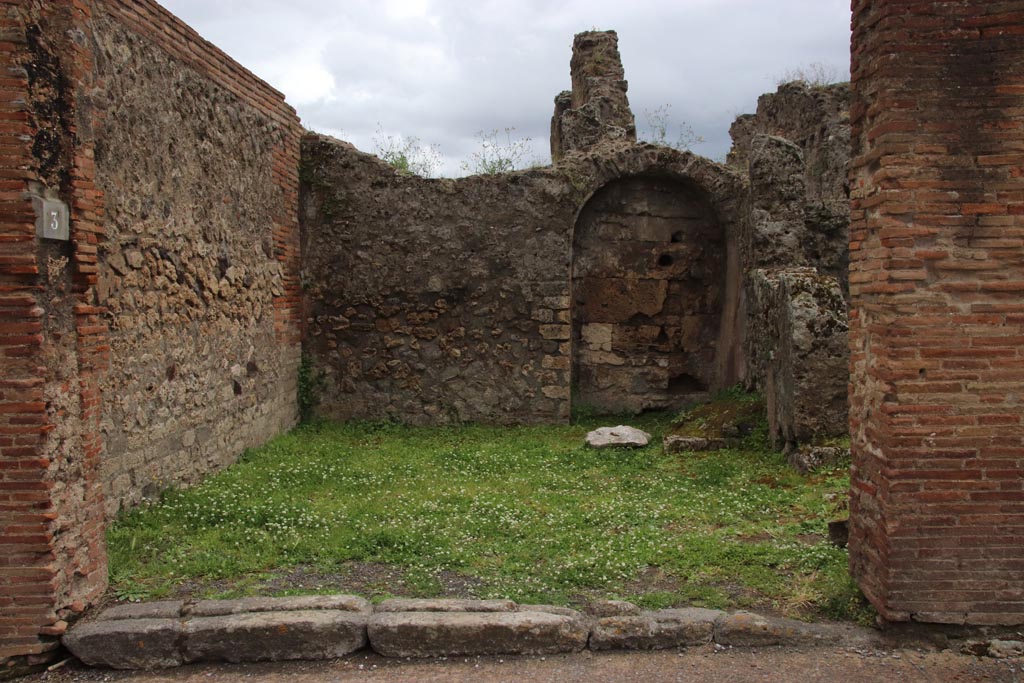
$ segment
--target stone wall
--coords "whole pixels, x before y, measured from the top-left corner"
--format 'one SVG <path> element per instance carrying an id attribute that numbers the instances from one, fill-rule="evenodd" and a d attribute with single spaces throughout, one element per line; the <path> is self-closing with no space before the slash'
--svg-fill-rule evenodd
<path id="1" fill-rule="evenodd" d="M 325 381 L 320 414 L 339 419 L 392 419 L 415 423 L 560 421 L 568 418 L 572 402 L 615 412 L 677 406 L 736 381 L 742 372 L 740 305 L 740 247 L 746 187 L 741 176 L 688 152 L 636 142 L 615 32 L 586 32 L 576 36 L 570 70 L 573 89 L 561 95 L 551 130 L 556 166 L 508 174 L 433 181 L 404 174 L 340 141 L 312 134 L 303 140 L 302 172 L 303 276 L 308 285 L 307 350 Z"/>
<path id="2" fill-rule="evenodd" d="M 746 170 L 750 181 L 747 229 L 743 249 L 748 270 L 744 282 L 746 385 L 764 392 L 768 407 L 772 442 L 791 451 L 798 445 L 844 435 L 847 431 L 845 415 L 848 378 L 846 342 L 846 307 L 848 248 L 848 219 L 845 174 L 849 140 L 848 87 L 844 84 L 821 87 L 792 82 L 759 99 L 756 114 L 740 116 L 730 130 L 734 140 L 727 163 Z"/>
<path id="3" fill-rule="evenodd" d="M 755 135 L 768 135 L 789 140 L 799 147 L 805 159 L 806 168 L 805 177 L 809 198 L 839 210 L 845 207 L 849 190 L 846 169 L 849 158 L 850 126 L 849 110 L 850 96 L 849 84 L 812 85 L 799 81 L 781 84 L 775 93 L 767 93 L 758 98 L 756 113 L 739 116 L 730 128 L 733 145 L 727 157 L 727 164 L 739 168 L 745 168 L 749 159 L 749 148 Z"/>
<path id="4" fill-rule="evenodd" d="M 569 406 L 569 229 L 575 208 L 568 181 L 547 171 L 528 171 L 509 175 L 433 180 L 401 174 L 382 161 L 347 144 L 312 134 L 303 139 L 303 272 L 309 304 L 307 347 L 326 379 L 320 412 L 336 419 L 394 419 L 419 424 L 477 420 L 493 422 L 535 422 L 567 419 Z"/>
<path id="5" fill-rule="evenodd" d="M 573 151 L 587 151 L 611 141 L 636 142 L 635 120 L 626 95 L 628 88 L 618 48 L 617 34 L 613 31 L 588 31 L 575 35 L 570 70 L 572 89 L 560 93 L 555 99 L 555 110 L 552 118 L 550 144 L 552 160 L 557 163 L 566 154 Z"/>
<path id="6" fill-rule="evenodd" d="M 106 237 L 99 250 L 98 297 L 110 314 L 111 368 L 103 383 L 103 428 L 106 444 L 103 472 L 108 514 L 174 484 L 193 482 L 206 473 L 229 464 L 247 447 L 258 445 L 291 426 L 296 418 L 297 329 L 288 320 L 288 290 L 296 285 L 290 270 L 296 246 L 298 123 L 282 96 L 222 59 L 210 65 L 190 56 L 195 49 L 215 51 L 180 24 L 165 22 L 166 16 L 114 3 L 95 13 L 91 28 L 97 77 L 104 84 L 82 113 L 95 121 L 89 132 L 95 141 L 96 184 L 105 195 Z M 170 37 L 152 29 L 152 21 L 170 27 Z"/>
<path id="7" fill-rule="evenodd" d="M 678 355 L 668 372 L 659 369 L 663 404 L 672 378 L 694 373 L 687 392 L 721 387 L 735 380 L 739 268 L 735 258 L 743 184 L 740 178 L 706 159 L 662 147 L 611 142 L 589 153 L 571 153 L 556 167 L 495 176 L 432 180 L 406 175 L 340 141 L 313 135 L 304 138 L 302 180 L 303 266 L 309 314 L 306 347 L 326 379 L 320 414 L 341 419 L 393 419 L 415 423 L 444 423 L 456 421 L 535 422 L 569 418 L 574 352 L 587 353 L 572 337 L 573 306 L 572 261 L 582 258 L 581 275 L 601 251 L 573 251 L 573 231 L 587 235 L 584 205 L 598 193 L 621 182 L 651 189 L 663 183 L 690 189 L 682 197 L 700 196 L 698 230 L 687 232 L 688 218 L 647 244 L 639 232 L 632 244 L 637 267 L 650 266 L 657 277 L 634 279 L 665 290 L 661 305 L 673 319 L 643 325 L 638 317 L 608 341 L 610 351 L 625 352 L 638 381 L 645 366 L 653 366 L 661 333 L 692 342 L 692 360 Z M 723 246 L 713 257 L 714 272 L 693 245 L 710 232 L 710 241 Z M 711 293 L 694 289 L 704 277 L 718 281 Z M 618 411 L 648 407 L 621 396 Z M 633 291 L 622 293 L 623 311 L 638 302 Z M 658 266 L 656 261 L 668 252 L 679 264 Z M 630 390 L 636 398 L 655 387 L 645 383 Z M 640 214 L 634 228 L 658 229 Z M 674 244 L 671 237 L 682 230 L 686 239 Z M 693 319 L 682 321 L 684 308 Z"/>
<path id="8" fill-rule="evenodd" d="M 835 277 L 846 292 L 849 242 L 848 190 L 846 169 L 849 159 L 849 85 L 813 86 L 795 82 L 781 85 L 776 92 L 760 96 L 756 113 L 738 117 L 729 130 L 734 142 L 726 160 L 728 165 L 750 175 L 752 183 L 752 238 L 750 261 L 758 267 L 784 265 L 813 266 L 822 274 Z"/>
<path id="9" fill-rule="evenodd" d="M 815 268 L 796 268 L 755 269 L 748 273 L 750 324 L 747 333 L 748 363 L 756 370 L 766 400 L 771 444 L 792 454 L 798 444 L 812 444 L 847 433 L 847 334 L 848 328 L 846 307 L 840 287 L 834 278 L 820 275 Z"/>
<path id="10" fill-rule="evenodd" d="M 7 71 L 0 83 L 0 240 L 5 244 L 0 263 L 0 498 L 0 660 L 9 674 L 18 662 L 52 653 L 68 620 L 99 596 L 107 583 L 103 534 L 105 515 L 163 486 L 191 480 L 295 422 L 295 373 L 299 355 L 297 191 L 299 123 L 281 97 L 150 0 L 59 3 L 27 0 L 0 5 L 1 50 Z M 69 215 L 67 240 L 36 235 L 35 222 L 45 201 Z"/>
<path id="11" fill-rule="evenodd" d="M 974 624 L 1024 624 L 1024 438 L 1021 398 L 1024 393 L 1024 113 L 1024 40 L 1019 3 L 929 1 L 910 3 L 883 3 L 859 0 L 853 3 L 853 160 L 851 166 L 851 430 L 853 455 L 850 540 L 852 573 L 885 619 Z"/>
<path id="12" fill-rule="evenodd" d="M 0 245 L 0 443 L 0 665 L 13 656 L 44 657 L 55 650 L 67 616 L 79 610 L 105 588 L 102 495 L 98 474 L 101 451 L 98 380 L 106 365 L 105 323 L 90 293 L 95 281 L 95 247 L 103 232 L 98 216 L 101 199 L 93 189 L 91 152 L 71 144 L 80 94 L 72 85 L 90 81 L 91 57 L 88 45 L 78 42 L 72 30 L 83 14 L 67 5 L 39 1 L 0 5 L 0 48 L 6 69 L 0 84 Z M 60 241 L 36 237 L 36 204 L 45 199 L 69 211 L 72 240 Z"/>

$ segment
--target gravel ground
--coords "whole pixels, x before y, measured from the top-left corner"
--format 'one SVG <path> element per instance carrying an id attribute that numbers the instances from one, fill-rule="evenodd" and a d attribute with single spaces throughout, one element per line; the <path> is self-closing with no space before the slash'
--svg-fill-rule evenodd
<path id="1" fill-rule="evenodd" d="M 236 665 L 195 665 L 154 672 L 121 672 L 80 668 L 74 662 L 50 673 L 36 674 L 16 680 L 20 683 L 62 683 L 83 682 L 138 683 L 250 683 L 260 681 L 287 683 L 427 683 L 432 682 L 471 683 L 519 682 L 540 683 L 676 683 L 681 681 L 707 683 L 785 682 L 816 683 L 964 683 L 973 682 L 1024 683 L 1024 659 L 997 660 L 945 652 L 927 652 L 912 650 L 860 650 L 848 648 L 768 648 L 757 650 L 733 650 L 709 646 L 682 651 L 591 653 L 537 657 L 482 657 L 427 660 L 391 660 L 372 654 L 358 654 L 334 661 Z"/>

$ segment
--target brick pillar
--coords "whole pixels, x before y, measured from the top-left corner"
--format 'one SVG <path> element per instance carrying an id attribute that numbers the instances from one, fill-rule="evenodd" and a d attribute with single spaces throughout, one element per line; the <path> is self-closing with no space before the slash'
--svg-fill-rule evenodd
<path id="1" fill-rule="evenodd" d="M 68 619 L 101 594 L 106 585 L 106 560 L 103 542 L 103 503 L 98 471 L 102 450 L 99 384 L 107 365 L 106 324 L 95 301 L 96 259 L 102 233 L 103 197 L 93 184 L 93 151 L 78 130 L 76 92 L 89 86 L 92 62 L 88 44 L 77 29 L 88 19 L 88 4 L 37 0 L 0 0 L 0 57 L 3 71 L 0 75 L 0 678 L 55 652 Z M 33 196 L 64 201 L 70 211 L 70 241 L 37 238 Z"/>
<path id="2" fill-rule="evenodd" d="M 47 422 L 43 383 L 39 370 L 42 353 L 42 311 L 38 305 L 35 286 L 39 273 L 34 236 L 34 215 L 30 197 L 26 193 L 32 149 L 30 118 L 24 104 L 28 99 L 28 75 L 14 66 L 28 53 L 19 14 L 9 6 L 1 6 L 0 27 L 5 33 L 21 32 L 21 40 L 0 43 L 0 53 L 5 67 L 0 95 L 0 662 L 11 655 L 38 654 L 48 646 L 39 640 L 39 628 L 56 620 L 50 588 L 55 580 L 55 568 L 44 558 L 50 549 L 47 464 L 41 455 Z"/>
<path id="3" fill-rule="evenodd" d="M 1024 624 L 1024 193 L 1024 3 L 987 0 L 854 0 L 852 56 L 851 269 L 851 428 L 853 449 L 850 570 L 885 619 L 978 624 Z"/>

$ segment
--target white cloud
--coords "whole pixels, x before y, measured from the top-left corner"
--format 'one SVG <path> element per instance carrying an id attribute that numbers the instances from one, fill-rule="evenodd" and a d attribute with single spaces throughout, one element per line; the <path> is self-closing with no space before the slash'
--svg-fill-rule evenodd
<path id="1" fill-rule="evenodd" d="M 164 0 L 164 4 L 225 51 L 286 94 L 308 127 L 337 135 L 370 152 L 378 128 L 440 145 L 448 174 L 477 147 L 475 132 L 514 127 L 520 136 L 533 138 L 533 157 L 547 156 L 549 123 L 555 94 L 569 87 L 569 63 L 573 34 L 593 28 L 618 30 L 630 97 L 640 127 L 644 124 L 643 112 L 668 103 L 674 116 L 689 123 L 707 142 L 695 151 L 717 158 L 728 150 L 728 127 L 736 114 L 755 108 L 757 95 L 774 89 L 776 79 L 786 71 L 816 62 L 834 66 L 841 74 L 849 67 L 849 0 L 635 0 L 629 4 L 607 0 L 567 0 L 555 4 L 544 0 L 481 0 L 470 4 L 461 0 L 291 0 L 287 3 L 264 0 Z"/>

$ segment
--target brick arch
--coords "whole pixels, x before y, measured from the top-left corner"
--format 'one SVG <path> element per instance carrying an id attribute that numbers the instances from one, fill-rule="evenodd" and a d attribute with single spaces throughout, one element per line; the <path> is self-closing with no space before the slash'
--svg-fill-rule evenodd
<path id="1" fill-rule="evenodd" d="M 580 211 L 594 194 L 610 182 L 624 177 L 645 175 L 670 177 L 694 184 L 706 193 L 724 225 L 738 225 L 740 217 L 739 199 L 745 194 L 747 183 L 745 177 L 722 165 L 688 151 L 682 151 L 660 145 L 646 144 L 613 143 L 601 147 L 594 153 L 585 154 L 575 153 L 564 158 L 558 166 L 573 182 Z"/>

